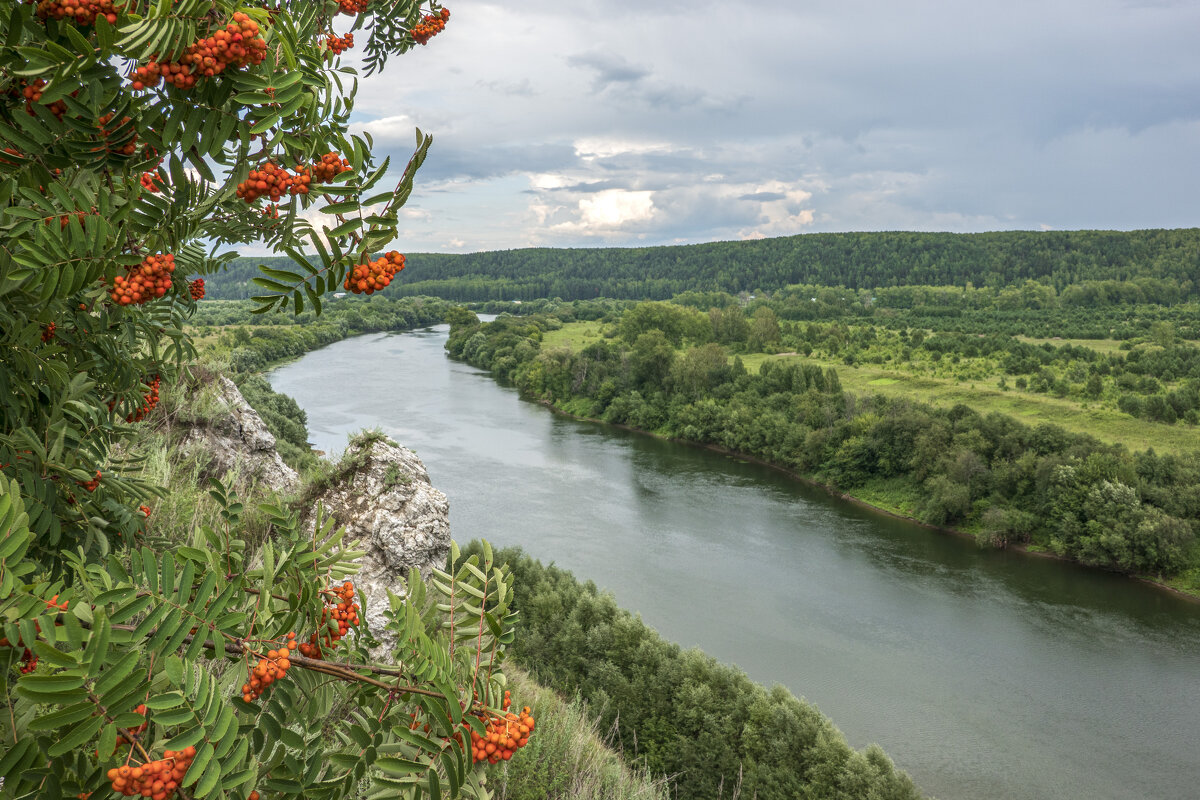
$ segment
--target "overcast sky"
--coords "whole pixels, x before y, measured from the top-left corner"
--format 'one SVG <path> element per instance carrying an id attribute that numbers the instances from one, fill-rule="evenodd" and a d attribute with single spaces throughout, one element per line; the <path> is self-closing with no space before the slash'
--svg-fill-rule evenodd
<path id="1" fill-rule="evenodd" d="M 412 151 L 414 125 L 435 135 L 434 145 L 404 215 L 400 245 L 404 250 L 458 252 L 531 246 L 649 245 L 849 230 L 1133 229 L 1200 225 L 1200 2 L 1091 0 L 770 0 L 741 4 L 675 0 L 528 0 L 504 5 L 477 0 L 447 0 L 453 15 L 444 32 L 360 85 L 354 128 L 372 132 L 378 152 L 391 152 L 398 171 Z"/>

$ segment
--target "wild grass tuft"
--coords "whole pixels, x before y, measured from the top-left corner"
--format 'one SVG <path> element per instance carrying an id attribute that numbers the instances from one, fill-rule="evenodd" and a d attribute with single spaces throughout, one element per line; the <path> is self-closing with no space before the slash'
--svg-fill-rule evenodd
<path id="1" fill-rule="evenodd" d="M 627 765 L 605 740 L 586 704 L 578 698 L 567 702 L 553 691 L 539 685 L 509 662 L 505 668 L 515 705 L 530 705 L 538 725 L 527 746 L 520 750 L 489 779 L 497 800 L 666 800 L 670 796 L 666 782 Z"/>

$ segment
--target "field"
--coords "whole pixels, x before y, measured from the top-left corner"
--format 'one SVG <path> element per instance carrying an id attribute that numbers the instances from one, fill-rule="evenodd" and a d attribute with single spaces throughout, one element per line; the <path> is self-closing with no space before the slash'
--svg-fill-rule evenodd
<path id="1" fill-rule="evenodd" d="M 601 322 L 589 321 L 583 322 L 566 323 L 561 329 L 547 332 L 543 335 L 542 344 L 543 349 L 550 349 L 560 347 L 565 347 L 573 351 L 582 349 L 588 345 L 604 338 L 602 332 L 603 326 Z"/>
<path id="2" fill-rule="evenodd" d="M 966 405 L 983 414 L 997 411 L 1032 426 L 1050 422 L 1073 432 L 1087 433 L 1107 442 L 1120 443 L 1134 451 L 1152 448 L 1161 454 L 1200 450 L 1200 427 L 1181 423 L 1172 425 L 1137 419 L 1116 409 L 1047 394 L 999 388 L 997 375 L 987 365 L 975 365 L 976 378 L 970 380 L 945 374 L 951 370 L 922 365 L 901 369 L 867 363 L 852 366 L 818 352 L 807 361 L 836 369 L 845 389 L 858 394 L 880 394 L 903 397 L 940 406 Z M 597 322 L 574 322 L 544 334 L 542 348 L 565 347 L 578 350 L 603 338 L 602 325 Z M 1117 350 L 1119 343 L 1112 340 L 1031 340 L 1036 343 L 1079 344 L 1102 350 Z M 800 359 L 799 355 L 768 355 L 759 353 L 740 356 L 748 370 L 756 373 L 767 359 Z M 916 375 L 918 369 L 928 370 Z"/>

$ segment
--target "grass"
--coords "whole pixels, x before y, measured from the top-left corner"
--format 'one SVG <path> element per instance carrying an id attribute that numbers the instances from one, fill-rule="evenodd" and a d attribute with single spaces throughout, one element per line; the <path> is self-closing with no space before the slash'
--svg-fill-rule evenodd
<path id="1" fill-rule="evenodd" d="M 961 403 L 983 414 L 995 411 L 1012 417 L 1030 426 L 1049 422 L 1070 431 L 1089 434 L 1103 441 L 1122 444 L 1134 451 L 1152 448 L 1159 453 L 1183 453 L 1200 449 L 1200 427 L 1183 424 L 1169 425 L 1136 419 L 1115 409 L 1050 395 L 1012 390 L 1003 392 L 996 385 L 997 376 L 982 377 L 971 383 L 952 378 L 906 372 L 881 365 L 865 364 L 850 366 L 834 359 L 812 358 L 808 361 L 836 369 L 845 389 L 858 394 L 879 394 L 910 399 L 939 406 L 951 406 Z M 579 349 L 602 338 L 602 325 L 597 322 L 574 322 L 545 334 L 542 347 L 564 347 Z M 741 360 L 749 372 L 756 374 L 767 359 L 804 358 L 797 355 L 773 355 L 756 353 L 740 355 Z M 1115 350 L 1121 343 L 1115 340 L 1030 340 L 1078 344 Z"/>
<path id="2" fill-rule="evenodd" d="M 1049 343 L 1055 346 L 1070 345 L 1090 348 L 1101 353 L 1117 352 L 1121 349 L 1122 341 L 1111 339 L 1090 339 L 1044 338 L 1021 336 L 1016 336 L 1017 340 L 1038 345 L 1045 343 Z M 1195 346 L 1200 346 L 1200 342 L 1189 340 L 1180 340 L 1181 342 L 1191 344 Z"/>
<path id="3" fill-rule="evenodd" d="M 1051 423 L 1070 431 L 1089 434 L 1103 441 L 1123 444 L 1131 450 L 1143 450 L 1153 447 L 1158 453 L 1180 453 L 1200 449 L 1200 427 L 1183 424 L 1169 425 L 1136 419 L 1118 410 L 1091 405 L 1087 407 L 1077 401 L 1045 394 L 999 390 L 994 384 L 962 383 L 952 379 L 902 373 L 871 365 L 852 367 L 836 362 L 817 359 L 816 363 L 836 369 L 845 389 L 858 394 L 879 394 L 905 398 L 940 406 L 951 406 L 961 403 L 983 414 L 995 411 L 1012 417 L 1027 425 Z M 758 360 L 755 370 L 765 360 Z"/>
<path id="4" fill-rule="evenodd" d="M 1015 336 L 1019 341 L 1037 345 L 1048 343 L 1055 346 L 1069 345 L 1089 348 L 1101 353 L 1116 352 L 1120 350 L 1121 340 L 1107 339 L 1073 339 L 1053 337 L 1049 338 L 1043 338 L 1023 336 Z"/>
<path id="5" fill-rule="evenodd" d="M 561 329 L 544 332 L 541 346 L 546 349 L 565 347 L 571 350 L 580 350 L 597 341 L 603 340 L 603 327 L 600 322 L 592 321 L 565 323 Z"/>
<path id="6" fill-rule="evenodd" d="M 904 516 L 917 517 L 925 495 L 920 487 L 914 484 L 906 475 L 889 478 L 878 478 L 856 487 L 853 491 L 856 498 L 879 509 Z"/>
<path id="7" fill-rule="evenodd" d="M 505 668 L 515 705 L 530 706 L 537 726 L 527 745 L 489 779 L 496 800 L 667 800 L 669 793 L 664 781 L 652 779 L 647 773 L 630 768 L 602 737 L 595 718 L 581 700 L 566 701 L 551 690 L 537 684 L 510 662 Z"/>

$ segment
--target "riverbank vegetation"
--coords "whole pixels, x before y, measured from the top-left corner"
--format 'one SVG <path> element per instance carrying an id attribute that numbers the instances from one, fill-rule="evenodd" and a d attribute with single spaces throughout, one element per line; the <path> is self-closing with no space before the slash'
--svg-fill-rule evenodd
<path id="1" fill-rule="evenodd" d="M 1016 369 L 1015 380 L 1032 374 L 1052 387 L 1066 383 L 1065 399 L 1098 376 L 1097 406 L 1120 390 L 1122 380 L 1140 382 L 1144 363 L 1193 364 L 1190 343 L 1138 342 L 1119 354 L 1072 346 L 1041 346 L 1015 340 L 986 340 L 914 330 L 896 331 L 783 321 L 769 304 L 747 313 L 735 304 L 713 305 L 706 313 L 688 305 L 645 303 L 608 316 L 603 325 L 568 327 L 577 322 L 573 306 L 555 314 L 500 318 L 488 325 L 458 318 L 447 346 L 450 354 L 490 370 L 528 396 L 575 414 L 746 454 L 929 523 L 966 529 L 987 545 L 1036 547 L 1091 565 L 1151 576 L 1192 592 L 1200 588 L 1200 450 L 1142 451 L 1049 423 L 1025 424 L 1009 415 L 960 403 L 940 406 L 894 390 L 881 380 L 876 391 L 848 391 L 843 381 L 847 357 L 896 361 L 948 381 L 957 369 L 995 370 Z M 1181 382 L 1176 374 L 1171 391 L 1186 393 L 1195 388 L 1190 372 Z M 1188 434 L 1195 428 L 1186 418 L 1162 429 Z M 577 347 L 546 345 L 570 337 Z M 801 354 L 779 357 L 783 347 L 800 349 Z M 1164 374 L 1150 375 L 1162 392 Z"/>
<path id="2" fill-rule="evenodd" d="M 496 551 L 496 561 L 508 564 L 516 579 L 514 605 L 522 617 L 522 636 L 512 649 L 513 658 L 539 680 L 569 695 L 577 693 L 599 714 L 599 729 L 610 730 L 627 760 L 648 768 L 653 774 L 670 776 L 673 796 L 684 798 L 757 798 L 761 800 L 790 800 L 797 797 L 902 800 L 920 797 L 910 781 L 877 746 L 856 752 L 827 718 L 782 686 L 767 689 L 749 680 L 745 674 L 696 650 L 684 650 L 664 639 L 591 583 L 579 583 L 570 572 L 538 562 L 515 548 Z M 475 542 L 466 552 L 479 549 Z"/>

